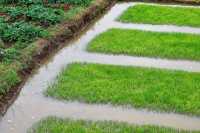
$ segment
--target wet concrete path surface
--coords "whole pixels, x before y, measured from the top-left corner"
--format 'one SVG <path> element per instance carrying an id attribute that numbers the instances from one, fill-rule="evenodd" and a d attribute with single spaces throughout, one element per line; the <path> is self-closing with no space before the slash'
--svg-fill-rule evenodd
<path id="1" fill-rule="evenodd" d="M 200 62 L 191 61 L 158 59 L 143 57 L 134 57 L 122 55 L 108 55 L 86 52 L 87 44 L 97 35 L 111 28 L 115 27 L 119 28 L 138 29 L 165 32 L 179 32 L 200 34 L 200 29 L 196 28 L 187 27 L 165 26 L 134 24 L 125 24 L 114 21 L 120 14 L 130 6 L 134 5 L 136 3 L 120 3 L 122 4 L 117 4 L 103 17 L 90 28 L 86 33 L 76 40 L 72 41 L 71 45 L 59 51 L 48 63 L 43 65 L 26 83 L 17 99 L 7 112 L 4 117 L 0 118 L 0 133 L 25 133 L 27 129 L 31 127 L 37 121 L 48 116 L 56 116 L 64 118 L 69 118 L 91 120 L 106 120 L 121 121 L 133 124 L 144 125 L 146 124 L 163 126 L 188 130 L 200 130 L 200 118 L 172 113 L 162 113 L 123 107 L 118 107 L 110 105 L 104 105 L 86 104 L 73 101 L 58 101 L 44 96 L 43 93 L 50 83 L 53 83 L 56 77 L 62 69 L 72 62 L 82 62 L 95 63 L 119 65 L 140 66 L 180 70 L 195 72 L 200 72 Z"/>

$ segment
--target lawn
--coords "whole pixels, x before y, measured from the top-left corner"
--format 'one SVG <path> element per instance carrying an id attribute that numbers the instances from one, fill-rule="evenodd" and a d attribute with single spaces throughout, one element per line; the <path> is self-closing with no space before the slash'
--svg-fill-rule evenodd
<path id="1" fill-rule="evenodd" d="M 61 119 L 53 117 L 50 117 L 46 119 L 41 121 L 35 125 L 34 126 L 33 128 L 28 131 L 28 133 L 189 133 L 186 131 L 184 131 L 167 128 L 162 127 L 148 126 L 138 126 L 130 125 L 125 123 L 119 122 L 113 122 L 109 121 L 99 122 L 101 121 L 96 122 L 80 120 Z M 197 132 L 189 132 L 192 133 L 199 133 Z"/>
<path id="2" fill-rule="evenodd" d="M 179 33 L 169 33 L 155 32 L 138 30 L 118 29 L 111 29 L 99 35 L 89 43 L 88 47 L 88 51 L 93 52 L 109 53 L 114 54 L 124 54 L 136 56 L 145 56 L 162 58 L 177 59 L 200 60 L 200 36 L 198 35 Z"/>
<path id="3" fill-rule="evenodd" d="M 74 19 L 82 12 L 86 10 L 93 0 L 69 1 L 63 1 L 63 3 L 56 3 L 51 0 L 8 0 L 0 0 L 0 84 L 0 100 L 2 95 L 3 95 L 11 88 L 21 81 L 20 77 L 17 73 L 21 70 L 27 67 L 27 60 L 32 60 L 33 55 L 38 52 L 39 47 L 36 41 L 42 39 L 48 39 L 53 38 L 60 28 L 59 27 L 62 22 L 69 22 Z M 65 7 L 66 3 L 70 7 Z M 44 1 L 49 2 L 44 4 Z M 25 58 L 27 59 L 25 62 Z"/>
<path id="4" fill-rule="evenodd" d="M 56 83 L 50 86 L 47 91 L 45 95 L 54 97 L 58 99 L 72 100 L 89 103 L 103 103 L 105 104 L 110 103 L 114 105 L 127 105 L 132 106 L 138 108 L 146 108 L 154 110 L 175 112 L 195 115 L 200 116 L 200 73 L 192 73 L 180 71 L 164 70 L 160 69 L 132 67 L 112 66 L 107 65 L 91 64 L 80 64 L 76 63 L 68 66 L 58 77 Z"/>
<path id="5" fill-rule="evenodd" d="M 138 4 L 140 5 L 133 6 L 129 8 L 120 16 L 118 20 L 123 22 L 127 22 L 151 24 L 165 24 L 170 25 L 187 26 L 200 27 L 200 22 L 195 20 L 199 20 L 200 18 L 200 8 L 190 8 L 178 7 L 174 7 L 160 6 L 152 5 Z"/>

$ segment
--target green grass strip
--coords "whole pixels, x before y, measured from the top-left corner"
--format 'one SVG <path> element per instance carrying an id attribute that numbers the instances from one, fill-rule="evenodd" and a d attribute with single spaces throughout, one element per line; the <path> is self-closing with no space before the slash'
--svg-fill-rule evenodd
<path id="1" fill-rule="evenodd" d="M 191 73 L 187 72 L 166 70 L 145 68 L 130 67 L 114 66 L 105 65 L 89 64 L 71 64 L 63 72 L 58 78 L 56 83 L 48 88 L 47 95 L 52 96 L 59 99 L 72 100 L 77 100 L 82 102 L 93 103 L 110 103 L 116 105 L 129 105 L 135 107 L 147 108 L 155 110 L 166 111 L 172 111 L 182 113 L 192 114 L 196 115 L 200 115 L 200 73 Z"/>
<path id="2" fill-rule="evenodd" d="M 167 128 L 162 127 L 150 126 L 138 126 L 130 125 L 125 123 L 119 122 L 110 122 L 112 121 L 96 122 L 89 121 L 79 120 L 61 119 L 53 117 L 50 117 L 46 119 L 41 121 L 35 125 L 34 126 L 33 128 L 29 130 L 29 133 L 189 133 L 186 131 L 184 131 Z M 200 133 L 198 132 L 189 132 L 192 133 Z"/>
<path id="3" fill-rule="evenodd" d="M 111 29 L 99 35 L 94 39 L 91 41 L 88 47 L 88 51 L 93 52 L 111 53 L 114 54 L 124 54 L 138 56 L 142 56 L 157 57 L 161 58 L 178 59 L 183 59 L 200 60 L 200 36 L 198 35 L 189 34 L 177 33 L 165 33 L 157 32 L 143 31 L 137 30 L 117 29 Z"/>
<path id="4" fill-rule="evenodd" d="M 150 24 L 166 24 L 170 25 L 187 26 L 199 27 L 200 25 L 200 21 L 196 21 L 196 20 L 200 20 L 200 8 L 172 7 L 162 6 L 148 5 L 142 4 L 138 4 L 140 5 L 133 6 L 127 9 L 119 18 L 120 21 L 125 22 L 141 23 Z"/>

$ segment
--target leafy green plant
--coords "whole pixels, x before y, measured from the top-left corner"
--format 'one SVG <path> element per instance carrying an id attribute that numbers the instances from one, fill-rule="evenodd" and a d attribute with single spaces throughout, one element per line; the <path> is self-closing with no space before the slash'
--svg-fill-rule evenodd
<path id="1" fill-rule="evenodd" d="M 0 4 L 14 4 L 18 3 L 19 0 L 0 0 Z"/>
<path id="2" fill-rule="evenodd" d="M 36 27 L 28 23 L 22 21 L 20 22 L 16 22 L 10 25 L 6 24 L 5 23 L 3 29 L 1 26 L 0 31 L 0 37 L 1 37 L 3 41 L 8 42 L 16 42 L 14 41 L 29 42 L 33 40 L 33 39 L 39 37 L 43 37 L 45 33 L 43 32 L 46 32 L 42 29 L 38 27 Z"/>
<path id="3" fill-rule="evenodd" d="M 3 51 L 3 56 L 2 60 L 5 62 L 10 63 L 14 60 L 20 59 L 19 58 L 19 56 L 20 52 L 14 48 L 9 48 Z"/>
<path id="4" fill-rule="evenodd" d="M 19 7 L 10 7 L 5 9 L 5 12 L 8 13 L 8 16 L 9 14 L 12 20 L 16 19 L 21 16 L 24 15 L 25 9 L 21 7 L 17 6 Z"/>
<path id="5" fill-rule="evenodd" d="M 28 23 L 26 23 L 22 21 L 23 22 L 17 22 L 13 24 L 13 27 L 17 29 L 18 34 L 15 36 L 17 36 L 16 40 L 18 41 L 25 42 L 29 42 L 33 40 L 33 39 L 37 37 L 41 37 L 45 34 L 44 33 L 43 29 L 42 29 L 38 27 L 36 27 Z"/>
<path id="6" fill-rule="evenodd" d="M 5 52 L 3 48 L 0 48 L 0 61 L 2 61 L 5 54 Z"/>
<path id="7" fill-rule="evenodd" d="M 34 0 L 20 0 L 19 2 L 20 4 L 29 5 L 34 4 Z"/>
<path id="8" fill-rule="evenodd" d="M 45 6 L 39 5 L 32 5 L 27 11 L 25 14 L 28 18 L 34 21 L 37 21 L 43 24 L 48 24 L 46 25 L 55 24 L 59 22 L 60 22 L 63 16 L 63 11 L 57 9 L 47 8 L 43 7 Z"/>
<path id="9" fill-rule="evenodd" d="M 90 4 L 92 0 L 60 0 L 61 3 L 67 3 L 73 5 L 81 5 L 86 6 Z"/>
<path id="10" fill-rule="evenodd" d="M 42 0 L 0 0 L 0 4 L 15 4 L 26 5 L 37 4 L 41 3 L 40 4 L 44 1 Z"/>
<path id="11" fill-rule="evenodd" d="M 4 18 L 0 17 L 0 36 L 2 34 L 4 29 L 6 29 L 8 25 L 6 24 Z"/>

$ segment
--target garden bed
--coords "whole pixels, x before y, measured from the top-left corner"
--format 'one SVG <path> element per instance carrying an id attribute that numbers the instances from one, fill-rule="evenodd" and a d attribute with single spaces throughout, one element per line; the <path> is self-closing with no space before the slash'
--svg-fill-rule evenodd
<path id="1" fill-rule="evenodd" d="M 132 106 L 138 108 L 145 108 L 162 111 L 182 113 L 195 115 L 200 116 L 200 105 L 199 101 L 200 95 L 200 74 L 180 71 L 166 70 L 146 68 L 130 67 L 115 66 L 92 64 L 70 64 L 58 77 L 56 83 L 49 87 L 46 93 L 47 95 L 60 99 L 84 102 L 89 103 L 98 103 L 118 105 Z"/>
<path id="2" fill-rule="evenodd" d="M 94 0 L 88 7 L 82 6 L 77 6 L 71 7 L 68 11 L 63 13 L 63 17 L 61 21 L 46 27 L 40 26 L 40 24 L 35 21 L 30 20 L 23 22 L 26 24 L 32 24 L 34 28 L 36 27 L 41 28 L 40 32 L 45 32 L 44 36 L 38 36 L 34 39 L 29 37 L 26 41 L 22 42 L 15 40 L 11 42 L 12 46 L 8 47 L 3 47 L 3 52 L 0 53 L 10 55 L 5 57 L 1 58 L 1 68 L 3 68 L 0 74 L 0 80 L 2 84 L 0 86 L 0 113 L 4 113 L 9 105 L 13 102 L 15 98 L 18 94 L 20 90 L 20 85 L 23 85 L 24 81 L 25 81 L 27 76 L 30 75 L 32 69 L 39 63 L 49 54 L 64 46 L 65 44 L 64 42 L 72 38 L 76 35 L 85 27 L 97 16 L 99 15 L 112 5 L 113 1 L 101 0 Z M 5 73 L 3 70 L 10 67 L 11 72 L 8 72 L 8 74 L 5 78 Z M 1 23 L 6 23 L 11 28 L 10 23 L 4 21 Z M 8 44 L 3 39 L 3 45 Z M 32 29 L 29 33 L 32 34 Z M 27 32 L 26 34 L 22 33 L 27 36 Z"/>

